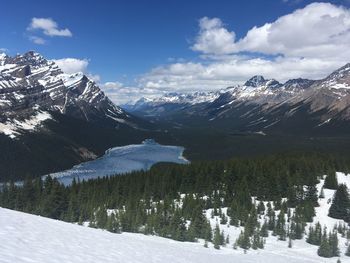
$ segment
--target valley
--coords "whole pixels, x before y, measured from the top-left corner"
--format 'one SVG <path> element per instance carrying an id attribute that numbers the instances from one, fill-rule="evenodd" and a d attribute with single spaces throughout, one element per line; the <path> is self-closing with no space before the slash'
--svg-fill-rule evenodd
<path id="1" fill-rule="evenodd" d="M 350 0 L 315 2 L 311 0 L 181 1 L 81 1 L 16 1 L 4 0 L 1 4 L 0 33 L 0 263 L 107 263 L 112 262 L 149 263 L 256 262 L 286 263 L 350 263 Z"/>

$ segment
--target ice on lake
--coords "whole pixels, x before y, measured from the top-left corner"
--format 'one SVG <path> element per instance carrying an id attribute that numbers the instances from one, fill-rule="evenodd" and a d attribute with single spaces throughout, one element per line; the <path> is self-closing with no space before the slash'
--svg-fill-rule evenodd
<path id="1" fill-rule="evenodd" d="M 79 164 L 68 170 L 51 174 L 49 176 L 56 177 L 62 184 L 69 185 L 74 178 L 81 181 L 106 176 L 119 175 L 134 171 L 150 169 L 153 164 L 160 162 L 170 162 L 184 164 L 189 162 L 182 156 L 184 148 L 180 146 L 171 146 L 158 144 L 154 140 L 148 139 L 140 144 L 136 144 L 112 148 L 106 151 L 106 153 L 101 157 L 97 159 Z"/>

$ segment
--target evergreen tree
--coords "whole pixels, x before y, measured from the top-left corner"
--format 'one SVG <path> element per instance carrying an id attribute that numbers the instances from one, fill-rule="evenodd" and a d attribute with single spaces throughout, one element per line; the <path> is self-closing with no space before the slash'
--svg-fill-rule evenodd
<path id="1" fill-rule="evenodd" d="M 331 248 L 331 255 L 334 256 L 339 256 L 338 240 L 337 233 L 335 230 L 334 232 L 329 234 L 329 241 Z"/>
<path id="2" fill-rule="evenodd" d="M 266 219 L 260 229 L 260 236 L 263 237 L 267 237 L 269 236 L 268 229 L 268 225 Z"/>
<path id="3" fill-rule="evenodd" d="M 215 250 L 216 249 L 220 249 L 220 245 L 222 244 L 222 237 L 220 231 L 219 225 L 217 224 L 214 230 L 214 234 L 213 241 Z"/>
<path id="4" fill-rule="evenodd" d="M 238 246 L 245 250 L 249 249 L 251 246 L 250 238 L 248 234 L 244 231 L 241 231 L 241 232 L 237 240 L 237 242 L 236 240 Z"/>
<path id="5" fill-rule="evenodd" d="M 318 198 L 317 189 L 316 185 L 308 185 L 306 191 L 304 200 L 309 202 L 313 205 L 311 206 L 318 206 Z"/>
<path id="6" fill-rule="evenodd" d="M 263 202 L 261 200 L 258 205 L 257 210 L 258 214 L 263 215 L 265 211 L 265 206 Z"/>
<path id="7" fill-rule="evenodd" d="M 349 216 L 350 206 L 350 200 L 348 190 L 345 184 L 341 184 L 336 191 L 332 201 L 332 204 L 329 210 L 329 216 L 334 218 L 346 220 L 344 221 L 349 222 L 350 214 Z"/>
<path id="8" fill-rule="evenodd" d="M 319 256 L 328 258 L 332 257 L 332 248 L 330 244 L 328 239 L 326 230 L 324 230 L 322 237 L 321 243 L 319 248 L 317 252 Z"/>
<path id="9" fill-rule="evenodd" d="M 331 189 L 335 189 L 333 190 L 337 189 L 338 185 L 338 183 L 337 178 L 335 173 L 330 173 L 332 174 L 327 175 L 325 179 L 324 186 L 324 188 Z"/>

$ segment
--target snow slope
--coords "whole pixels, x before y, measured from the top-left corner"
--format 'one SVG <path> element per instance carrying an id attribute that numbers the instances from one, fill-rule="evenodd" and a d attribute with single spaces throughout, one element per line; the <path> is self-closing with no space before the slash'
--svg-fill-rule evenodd
<path id="1" fill-rule="evenodd" d="M 180 263 L 239 262 L 246 263 L 250 262 L 289 263 L 326 263 L 337 262 L 337 258 L 322 258 L 317 255 L 318 247 L 307 243 L 303 240 L 294 240 L 292 248 L 288 248 L 288 241 L 278 241 L 276 236 L 271 235 L 266 239 L 265 250 L 248 250 L 245 254 L 242 249 L 233 250 L 232 245 L 240 233 L 241 228 L 227 225 L 220 225 L 221 230 L 230 237 L 230 243 L 226 246 L 217 251 L 210 242 L 208 248 L 204 248 L 202 239 L 198 243 L 180 242 L 155 236 L 148 236 L 132 233 L 114 234 L 103 230 L 86 227 L 6 209 L 0 208 L 0 263 L 30 262 L 41 263 L 71 262 L 78 263 L 82 262 L 87 263 L 91 262 L 98 263 L 120 262 L 141 263 L 163 262 Z M 319 221 L 322 225 L 327 225 L 328 230 L 333 228 L 334 224 L 344 221 L 327 217 L 331 199 L 335 190 L 324 189 L 325 199 L 319 199 L 320 206 L 316 208 L 316 216 L 313 224 Z M 340 259 L 342 263 L 350 262 L 350 257 L 343 256 L 346 249 L 346 239 L 339 236 Z M 338 182 L 350 185 L 350 176 L 343 173 L 337 173 Z M 219 217 L 210 218 L 211 208 L 205 212 L 213 228 L 220 222 Z M 323 179 L 318 185 L 319 192 L 323 184 Z M 221 210 L 226 214 L 227 207 Z"/>
<path id="2" fill-rule="evenodd" d="M 204 248 L 201 243 L 184 243 L 158 237 L 127 233 L 119 234 L 113 234 L 106 231 L 81 226 L 1 208 L 0 209 L 0 262 L 5 263 L 29 262 L 42 263 L 82 262 L 107 263 L 111 262 L 150 263 L 155 262 L 192 263 L 219 262 L 225 263 L 234 262 L 263 262 L 278 263 L 287 262 L 291 263 L 328 262 L 336 262 L 336 258 L 324 259 L 317 256 L 313 247 L 305 246 L 304 242 L 288 250 L 286 242 L 277 242 L 273 245 L 267 244 L 266 250 L 248 251 L 246 255 L 242 250 L 234 250 L 230 247 L 215 250 L 211 244 L 209 248 Z M 342 262 L 350 262 L 350 259 L 342 258 Z"/>

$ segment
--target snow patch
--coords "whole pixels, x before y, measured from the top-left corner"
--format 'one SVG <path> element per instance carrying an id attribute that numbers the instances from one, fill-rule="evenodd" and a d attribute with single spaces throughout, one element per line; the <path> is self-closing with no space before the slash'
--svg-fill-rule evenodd
<path id="1" fill-rule="evenodd" d="M 21 132 L 22 131 L 28 131 L 33 130 L 38 126 L 44 121 L 48 119 L 52 119 L 52 117 L 48 112 L 40 111 L 37 114 L 25 120 L 17 120 L 15 119 L 11 121 L 8 121 L 4 123 L 0 123 L 0 133 L 2 133 L 8 136 L 13 139 L 17 137 Z"/>

